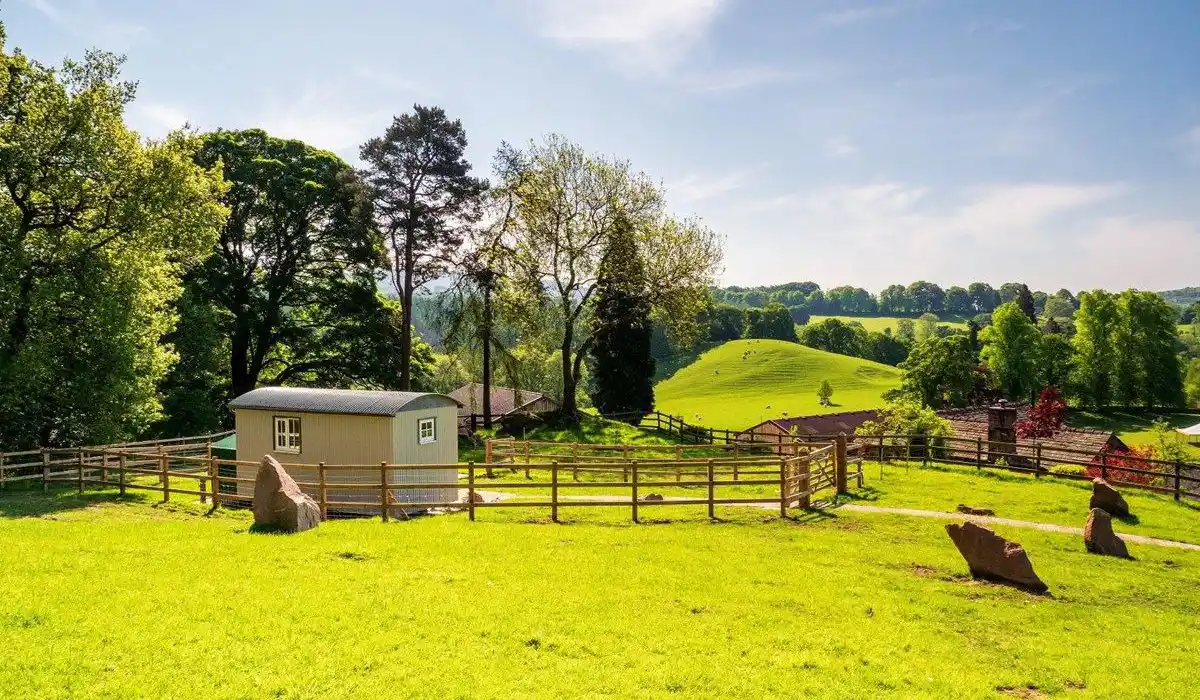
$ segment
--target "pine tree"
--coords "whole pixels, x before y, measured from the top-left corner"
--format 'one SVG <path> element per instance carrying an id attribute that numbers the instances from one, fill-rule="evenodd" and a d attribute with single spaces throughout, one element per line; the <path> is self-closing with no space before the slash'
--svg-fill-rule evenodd
<path id="1" fill-rule="evenodd" d="M 1017 297 L 1016 302 L 1020 308 L 1030 320 L 1036 324 L 1037 320 L 1037 315 L 1035 307 L 1035 300 L 1028 286 L 1024 284 L 1020 284 Z"/>
<path id="2" fill-rule="evenodd" d="M 635 413 L 628 421 L 636 424 L 644 414 L 654 409 L 652 378 L 655 370 L 655 363 L 651 354 L 651 304 L 647 295 L 647 279 L 644 265 L 637 249 L 634 231 L 627 218 L 619 217 L 616 221 L 600 264 L 593 318 L 592 344 L 589 353 L 589 394 L 595 407 L 603 414 Z"/>

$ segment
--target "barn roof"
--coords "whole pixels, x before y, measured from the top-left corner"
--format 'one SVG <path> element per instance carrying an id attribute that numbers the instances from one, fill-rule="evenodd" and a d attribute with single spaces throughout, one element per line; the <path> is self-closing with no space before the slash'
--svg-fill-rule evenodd
<path id="1" fill-rule="evenodd" d="M 858 411 L 772 419 L 756 425 L 741 432 L 751 432 L 769 423 L 777 426 L 785 433 L 793 433 L 800 436 L 812 435 L 827 436 L 843 433 L 850 435 L 865 422 L 878 420 L 878 411 L 873 410 Z"/>
<path id="2" fill-rule="evenodd" d="M 1105 450 L 1118 452 L 1127 451 L 1127 447 L 1114 433 L 1090 429 L 1072 428 L 1062 428 L 1051 437 L 1045 438 L 1028 438 L 1017 440 L 1020 445 L 1017 449 L 1018 454 L 1032 458 L 1036 453 L 1036 444 L 1041 443 L 1043 460 L 1079 461 L 1084 458 L 1075 452 L 1084 452 L 1096 458 Z M 988 442 L 988 423 L 984 420 L 966 420 L 949 418 L 952 437 Z M 974 457 L 975 448 L 964 448 L 961 443 L 955 443 L 953 452 L 968 452 Z"/>
<path id="3" fill-rule="evenodd" d="M 493 416 L 502 416 L 521 409 L 547 397 L 539 392 L 524 390 L 519 391 L 509 387 L 491 386 L 491 409 Z M 460 413 L 481 413 L 483 409 L 483 388 L 481 383 L 469 383 L 450 392 L 449 396 L 457 401 L 462 408 Z"/>
<path id="4" fill-rule="evenodd" d="M 436 397 L 451 401 L 455 400 L 445 395 L 417 392 L 380 391 L 283 387 L 261 387 L 241 395 L 229 403 L 230 407 L 236 409 L 259 409 L 322 413 L 332 413 L 381 416 L 392 416 L 404 410 L 406 406 L 424 397 Z"/>

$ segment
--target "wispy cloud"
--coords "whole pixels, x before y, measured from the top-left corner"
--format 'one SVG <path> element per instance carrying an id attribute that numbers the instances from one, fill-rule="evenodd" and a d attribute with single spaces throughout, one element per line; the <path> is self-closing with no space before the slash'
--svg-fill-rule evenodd
<path id="1" fill-rule="evenodd" d="M 138 131 L 147 136 L 154 137 L 160 137 L 176 129 L 182 128 L 189 122 L 189 118 L 185 110 L 178 106 L 159 102 L 139 101 L 134 103 L 129 112 L 129 117 L 132 124 Z"/>
<path id="2" fill-rule="evenodd" d="M 817 25 L 827 27 L 840 27 L 870 22 L 900 15 L 916 10 L 928 3 L 924 0 L 884 0 L 886 1 L 862 3 L 826 12 L 818 16 Z"/>
<path id="3" fill-rule="evenodd" d="M 1200 124 L 1185 132 L 1179 139 L 1179 143 L 1182 149 L 1185 159 L 1189 162 L 1196 165 L 1200 165 Z"/>
<path id="4" fill-rule="evenodd" d="M 114 18 L 94 0 L 46 0 L 21 0 L 27 5 L 38 11 L 53 23 L 68 32 L 93 43 L 100 48 L 116 51 L 123 51 L 149 31 L 145 26 Z"/>
<path id="5" fill-rule="evenodd" d="M 390 123 L 391 115 L 387 110 L 367 108 L 349 99 L 334 86 L 324 85 L 310 85 L 293 99 L 268 101 L 252 122 L 275 136 L 298 139 L 327 150 L 343 152 L 356 151 L 356 147 L 376 132 L 381 132 Z"/>
<path id="6" fill-rule="evenodd" d="M 835 136 L 827 140 L 825 144 L 825 150 L 828 156 L 838 158 L 847 158 L 855 156 L 860 152 L 858 145 L 847 136 Z"/>
<path id="7" fill-rule="evenodd" d="M 538 32 L 543 36 L 569 46 L 598 51 L 627 67 L 639 67 L 650 71 L 665 72 L 678 65 L 693 47 L 706 36 L 713 22 L 725 4 L 725 0 L 578 0 L 565 2 L 561 0 L 528 0 Z"/>
<path id="8" fill-rule="evenodd" d="M 1023 25 L 1010 18 L 987 18 L 970 24 L 967 29 L 967 34 L 978 35 L 995 35 L 1006 34 L 1020 31 L 1024 28 Z"/>
<path id="9" fill-rule="evenodd" d="M 674 180 L 669 180 L 665 185 L 667 195 L 672 204 L 689 204 L 726 196 L 750 185 L 760 169 L 746 169 L 716 175 L 693 173 Z"/>
<path id="10" fill-rule="evenodd" d="M 793 81 L 803 77 L 795 72 L 766 67 L 746 67 L 708 72 L 686 73 L 678 77 L 677 82 L 685 90 L 700 93 L 715 93 L 742 90 L 767 85 Z"/>

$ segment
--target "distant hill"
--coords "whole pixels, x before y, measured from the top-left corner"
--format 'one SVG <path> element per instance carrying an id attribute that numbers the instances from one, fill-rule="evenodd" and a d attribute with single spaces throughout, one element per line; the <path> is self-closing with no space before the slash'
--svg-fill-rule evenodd
<path id="1" fill-rule="evenodd" d="M 703 354 L 695 361 L 655 387 L 657 410 L 681 416 L 690 423 L 719 428 L 742 429 L 770 418 L 827 413 L 875 408 L 882 405 L 881 394 L 900 385 L 901 371 L 889 366 L 856 358 L 826 352 L 784 341 L 768 340 L 738 340 L 725 343 Z M 824 379 L 829 380 L 834 390 L 831 407 L 821 407 L 815 391 Z"/>
<path id="2" fill-rule="evenodd" d="M 1200 300 L 1200 287 L 1187 287 L 1185 288 L 1162 291 L 1158 293 L 1167 300 L 1185 307 Z"/>

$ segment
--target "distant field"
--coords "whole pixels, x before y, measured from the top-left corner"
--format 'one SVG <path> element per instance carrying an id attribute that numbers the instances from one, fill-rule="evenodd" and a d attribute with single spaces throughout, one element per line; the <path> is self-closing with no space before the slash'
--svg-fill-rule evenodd
<path id="1" fill-rule="evenodd" d="M 1095 412 L 1072 412 L 1067 422 L 1074 427 L 1108 430 L 1115 432 L 1126 444 L 1133 446 L 1152 446 L 1151 425 L 1156 418 L 1165 419 L 1174 428 L 1186 427 L 1200 423 L 1200 415 L 1188 413 L 1150 414 L 1114 411 L 1105 413 Z M 1200 460 L 1200 447 L 1190 446 L 1189 450 L 1194 459 Z"/>
<path id="2" fill-rule="evenodd" d="M 788 415 L 796 416 L 875 408 L 882 404 L 881 393 L 899 385 L 901 372 L 895 368 L 861 359 L 829 353 L 787 342 L 772 340 L 740 340 L 726 343 L 705 353 L 695 362 L 656 386 L 656 403 L 659 410 L 684 417 L 688 422 L 713 427 L 743 429 L 767 419 Z M 831 407 L 821 407 L 815 391 L 824 379 L 829 380 L 834 390 Z"/>
<path id="3" fill-rule="evenodd" d="M 896 327 L 896 323 L 901 317 L 864 317 L 815 315 L 811 317 L 810 323 L 814 323 L 831 318 L 835 318 L 844 322 L 858 322 L 868 331 L 874 331 L 881 332 L 889 327 L 894 331 Z M 944 317 L 940 324 L 947 327 L 966 328 L 966 320 L 958 317 Z"/>

